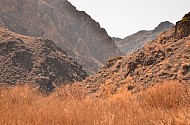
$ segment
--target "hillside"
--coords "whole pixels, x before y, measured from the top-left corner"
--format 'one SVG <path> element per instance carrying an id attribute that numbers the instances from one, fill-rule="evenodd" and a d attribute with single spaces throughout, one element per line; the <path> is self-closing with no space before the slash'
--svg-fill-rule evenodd
<path id="1" fill-rule="evenodd" d="M 146 88 L 157 83 L 160 83 L 164 81 L 177 81 L 181 83 L 190 83 L 190 49 L 189 51 L 190 45 L 190 12 L 183 17 L 182 21 L 177 22 L 175 26 L 171 29 L 161 34 L 161 35 L 138 51 L 133 53 L 128 56 L 119 57 L 108 61 L 108 62 L 99 73 L 86 79 L 86 85 L 91 91 L 95 91 L 100 90 L 101 87 L 108 88 L 104 86 L 110 86 L 115 91 L 122 87 L 126 88 L 135 92 Z"/>
<path id="2" fill-rule="evenodd" d="M 87 74 L 79 64 L 66 54 L 66 51 L 55 45 L 53 41 L 39 37 L 34 37 L 18 34 L 0 27 L 0 115 L 0 125 L 127 125 L 190 125 L 190 35 L 190 12 L 185 15 L 181 21 L 177 22 L 175 26 L 160 35 L 154 40 L 135 52 L 125 56 L 121 56 L 109 60 L 106 64 L 97 74 L 87 77 Z M 37 87 L 32 84 L 38 85 L 41 90 L 46 90 L 47 94 L 39 92 Z M 7 3 L 8 8 L 13 5 Z M 19 4 L 24 2 L 20 0 Z M 117 37 L 113 40 L 119 40 Z M 73 84 L 64 84 L 71 82 Z M 11 84 L 15 87 L 10 87 Z M 68 48 L 63 46 L 61 48 Z M 33 0 L 29 3 L 32 4 Z M 54 0 L 56 2 L 60 0 Z"/>
<path id="3" fill-rule="evenodd" d="M 85 70 L 84 71 L 81 65 L 80 65 L 72 59 L 67 56 L 66 52 L 57 47 L 51 40 L 20 35 L 9 31 L 6 29 L 0 28 L 0 85 L 5 85 L 5 86 L 9 85 L 22 84 L 28 83 L 29 84 L 37 84 L 42 89 L 46 91 L 52 90 L 56 86 L 66 83 L 77 81 L 81 81 L 87 77 Z"/>
<path id="4" fill-rule="evenodd" d="M 146 30 L 142 30 L 136 33 L 126 37 L 126 38 L 119 40 L 114 39 L 117 41 L 115 41 L 117 45 L 120 49 L 123 52 L 128 54 L 133 52 L 143 47 L 146 43 L 150 42 L 155 39 L 163 32 L 171 28 L 172 28 L 173 24 L 167 21 L 163 22 L 162 22 L 153 30 L 148 31 Z"/>
<path id="5" fill-rule="evenodd" d="M 105 29 L 101 28 L 99 24 L 83 11 L 79 11 L 70 3 L 66 0 L 6 0 L 0 0 L 0 26 L 8 29 L 14 32 L 28 36 L 43 37 L 46 39 L 50 39 L 54 41 L 56 45 L 60 47 L 67 52 L 69 56 L 70 56 L 76 61 L 83 66 L 86 71 L 90 74 L 97 72 L 99 68 L 103 66 L 110 58 L 118 56 L 122 54 L 118 48 L 113 41 L 111 37 L 109 37 Z"/>

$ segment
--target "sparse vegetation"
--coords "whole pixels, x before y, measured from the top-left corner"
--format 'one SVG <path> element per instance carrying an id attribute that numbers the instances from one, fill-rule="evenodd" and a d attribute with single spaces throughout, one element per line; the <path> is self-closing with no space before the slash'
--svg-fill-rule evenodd
<path id="1" fill-rule="evenodd" d="M 190 17 L 186 16 L 188 17 L 184 17 L 181 22 L 184 23 L 188 22 L 190 19 Z"/>
<path id="2" fill-rule="evenodd" d="M 48 96 L 41 95 L 36 91 L 30 87 L 24 86 L 16 87 L 8 89 L 0 88 L 0 115 L 1 113 L 0 122 L 1 125 L 190 125 L 190 85 L 180 84 L 173 82 L 167 82 L 162 84 L 158 84 L 145 90 L 143 90 L 138 94 L 134 95 L 129 92 L 119 92 L 118 94 L 110 95 L 106 97 L 93 98 L 84 94 L 84 90 L 78 87 L 68 86 L 70 85 L 64 86 L 55 92 Z"/>

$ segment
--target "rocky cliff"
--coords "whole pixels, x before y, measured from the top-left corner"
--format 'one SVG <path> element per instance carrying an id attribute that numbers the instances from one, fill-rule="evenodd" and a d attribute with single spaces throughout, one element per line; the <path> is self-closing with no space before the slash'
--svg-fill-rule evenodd
<path id="1" fill-rule="evenodd" d="M 37 84 L 42 89 L 46 91 L 51 91 L 55 86 L 59 86 L 61 84 L 77 81 L 81 81 L 87 77 L 86 73 L 79 64 L 72 59 L 67 56 L 66 52 L 55 46 L 55 44 L 50 40 L 46 39 L 23 36 L 9 31 L 5 29 L 0 28 L 0 85 L 13 85 L 17 84 L 26 83 Z"/>
<path id="2" fill-rule="evenodd" d="M 176 38 L 180 39 L 181 38 L 188 36 L 189 36 L 190 32 L 190 12 L 184 16 L 182 20 L 176 23 L 175 29 L 175 33 L 174 33 Z"/>
<path id="3" fill-rule="evenodd" d="M 148 31 L 146 30 L 142 30 L 121 40 L 119 40 L 115 41 L 118 46 L 122 52 L 124 52 L 128 54 L 137 50 L 143 47 L 146 43 L 150 42 L 160 35 L 158 34 L 160 34 L 165 31 L 171 28 L 172 28 L 173 24 L 167 21 L 163 22 L 162 22 L 153 30 Z"/>
<path id="4" fill-rule="evenodd" d="M 7 28 L 12 31 L 20 34 L 38 37 L 38 36 L 50 39 L 54 41 L 57 45 L 68 52 L 68 55 L 72 56 L 72 58 L 78 62 L 91 74 L 95 73 L 107 60 L 115 56 L 121 55 L 120 51 L 104 29 L 100 28 L 100 25 L 84 12 L 82 11 L 77 11 L 75 7 L 70 3 L 66 0 L 0 0 L 0 26 Z"/>
<path id="5" fill-rule="evenodd" d="M 158 83 L 161 83 L 165 81 L 177 81 L 181 83 L 190 83 L 190 24 L 190 13 L 187 13 L 181 21 L 177 22 L 175 26 L 169 30 L 163 33 L 158 37 L 154 40 L 146 45 L 142 48 L 128 56 L 119 57 L 108 61 L 108 62 L 101 71 L 97 74 L 86 79 L 86 83 L 88 88 L 94 91 L 100 90 L 101 86 L 111 86 L 112 90 L 116 91 L 120 88 L 123 87 L 136 92 Z"/>

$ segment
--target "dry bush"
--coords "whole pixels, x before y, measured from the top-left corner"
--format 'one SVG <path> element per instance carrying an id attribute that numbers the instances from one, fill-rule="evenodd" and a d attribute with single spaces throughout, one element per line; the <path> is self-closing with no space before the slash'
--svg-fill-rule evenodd
<path id="1" fill-rule="evenodd" d="M 69 100 L 74 99 L 81 100 L 85 99 L 88 93 L 87 92 L 86 88 L 80 86 L 80 84 L 77 83 L 73 84 L 69 84 L 63 85 L 57 88 L 56 88 L 55 92 L 50 95 L 54 97 L 52 98 L 57 98 L 61 100 L 65 100 L 67 99 Z"/>
<path id="2" fill-rule="evenodd" d="M 149 116 L 148 118 L 152 120 L 155 125 L 189 125 L 190 123 L 190 107 L 189 109 L 190 103 L 190 85 L 180 84 L 179 83 L 170 81 L 171 82 L 166 82 L 158 84 L 144 91 L 139 95 L 140 97 L 139 104 L 140 102 L 140 107 L 142 107 L 146 113 L 143 114 L 149 114 Z"/>
<path id="3" fill-rule="evenodd" d="M 157 85 L 142 92 L 137 95 L 133 95 L 128 92 L 122 92 L 117 94 L 111 95 L 106 98 L 102 98 L 100 97 L 96 98 L 92 97 L 86 95 L 85 89 L 80 88 L 80 86 L 75 86 L 69 85 L 61 87 L 60 89 L 48 96 L 43 96 L 38 93 L 30 87 L 25 86 L 12 88 L 8 89 L 0 88 L 0 125 L 190 125 L 189 92 L 189 86 L 181 85 L 177 83 L 173 82 L 172 83 L 168 83 Z"/>
<path id="4" fill-rule="evenodd" d="M 142 92 L 141 97 L 141 104 L 147 108 L 158 108 L 156 109 L 163 108 L 167 108 L 165 109 L 172 108 L 176 108 L 182 106 L 189 105 L 190 103 L 190 89 L 189 85 L 181 84 L 180 84 L 176 82 L 167 82 L 159 84 L 158 84 L 153 87 L 150 88 L 144 92 Z"/>

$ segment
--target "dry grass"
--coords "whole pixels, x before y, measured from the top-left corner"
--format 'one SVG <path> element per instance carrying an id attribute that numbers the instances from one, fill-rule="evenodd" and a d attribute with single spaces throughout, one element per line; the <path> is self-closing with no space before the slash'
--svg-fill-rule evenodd
<path id="1" fill-rule="evenodd" d="M 34 90 L 30 87 L 17 87 L 9 89 L 0 88 L 0 125 L 190 125 L 190 86 L 186 85 L 181 85 L 177 83 L 170 82 L 158 85 L 141 92 L 137 95 L 132 95 L 128 92 L 124 92 L 117 94 L 112 95 L 106 98 L 92 98 L 85 95 L 81 89 L 77 87 L 65 86 L 58 90 L 54 93 L 50 95 L 45 97 L 39 94 Z"/>

